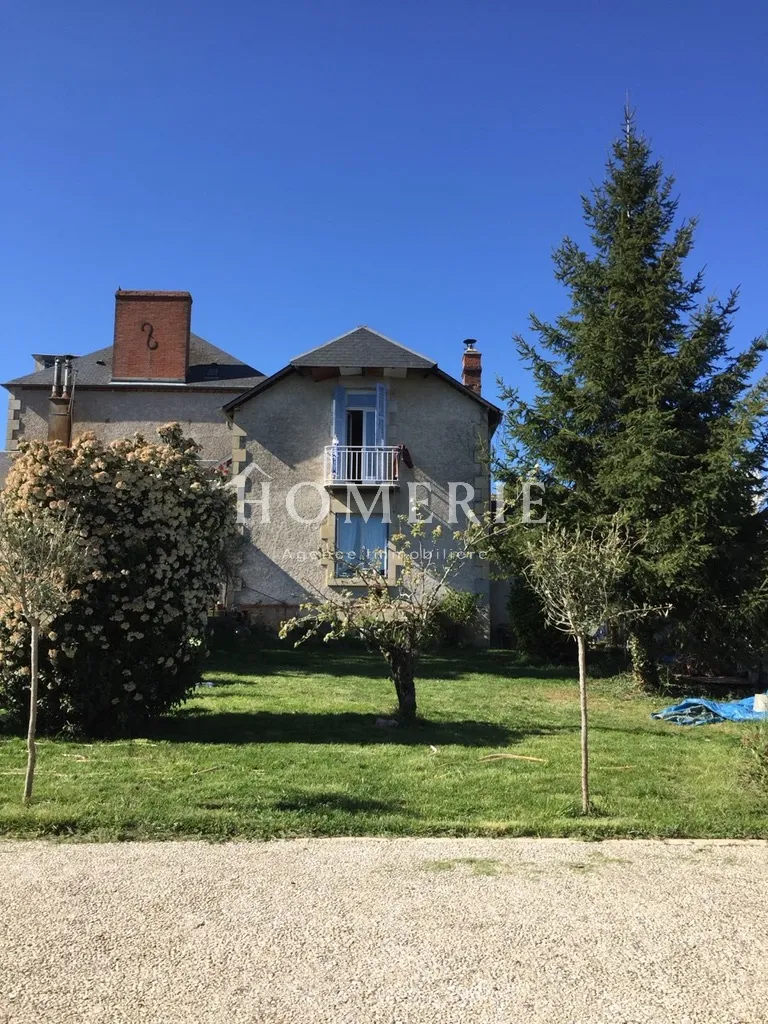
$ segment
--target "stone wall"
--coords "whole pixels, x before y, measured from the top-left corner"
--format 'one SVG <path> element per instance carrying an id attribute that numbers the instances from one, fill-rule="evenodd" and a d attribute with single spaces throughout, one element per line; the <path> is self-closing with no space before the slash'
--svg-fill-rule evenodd
<path id="1" fill-rule="evenodd" d="M 338 383 L 353 390 L 368 388 L 383 380 L 388 384 L 387 445 L 406 444 L 415 465 L 411 471 L 401 464 L 399 487 L 390 491 L 393 515 L 408 515 L 408 482 L 421 481 L 432 485 L 429 505 L 437 523 L 445 523 L 445 548 L 451 548 L 449 520 L 449 481 L 465 482 L 476 488 L 474 508 L 480 510 L 489 497 L 489 478 L 481 457 L 489 439 L 486 409 L 439 378 L 419 373 L 402 378 L 346 377 L 317 381 L 294 372 L 248 401 L 234 413 L 237 458 L 246 514 L 244 530 L 250 540 L 235 603 L 258 614 L 261 604 L 293 606 L 319 596 L 330 596 L 336 587 L 350 584 L 334 579 L 333 564 L 316 557 L 325 544 L 333 545 L 336 515 L 346 512 L 346 491 L 334 490 L 328 515 L 323 515 L 324 475 L 324 449 L 332 441 L 332 395 Z M 487 641 L 489 630 L 489 577 L 487 564 L 478 559 L 468 563 L 453 585 L 479 593 L 482 610 L 482 637 Z M 286 498 L 291 488 L 306 481 L 317 486 L 302 486 L 295 495 L 295 510 L 302 519 L 318 518 L 314 523 L 299 523 L 286 512 Z M 360 488 L 361 496 L 376 494 L 376 489 Z M 264 500 L 269 495 L 268 522 Z M 381 496 L 374 511 L 381 511 Z M 428 497 L 423 488 L 418 497 Z M 462 519 L 453 529 L 463 527 Z"/>
<path id="2" fill-rule="evenodd" d="M 138 433 L 154 440 L 156 429 L 169 422 L 179 422 L 187 436 L 191 436 L 202 447 L 201 458 L 219 463 L 231 456 L 232 438 L 228 420 L 221 411 L 224 404 L 232 398 L 232 393 L 204 390 L 195 391 L 187 387 L 172 390 L 149 387 L 144 389 L 122 388 L 76 389 L 73 410 L 72 439 L 90 431 L 106 443 Z M 6 450 L 13 451 L 21 439 L 46 440 L 48 436 L 49 393 L 47 389 L 16 388 L 11 392 Z"/>

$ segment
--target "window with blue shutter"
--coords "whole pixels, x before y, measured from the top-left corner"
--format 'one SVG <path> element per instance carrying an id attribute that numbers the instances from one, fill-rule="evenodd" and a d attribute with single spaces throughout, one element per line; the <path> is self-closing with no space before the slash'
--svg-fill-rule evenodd
<path id="1" fill-rule="evenodd" d="M 336 515 L 336 550 L 335 577 L 344 578 L 355 576 L 355 567 L 360 565 L 374 567 L 383 575 L 387 573 L 387 561 L 388 525 L 381 514 L 371 514 L 367 521 L 361 514 Z"/>
<path id="2" fill-rule="evenodd" d="M 385 446 L 387 442 L 387 384 L 377 384 L 375 390 L 355 392 L 339 386 L 334 389 L 332 407 L 332 424 L 333 436 L 340 447 L 352 442 L 348 436 L 347 423 L 347 414 L 349 410 L 363 411 L 365 418 L 365 446 Z"/>
<path id="3" fill-rule="evenodd" d="M 387 439 L 387 386 L 384 384 L 376 384 L 376 445 L 381 447 L 386 445 Z"/>
<path id="4" fill-rule="evenodd" d="M 340 386 L 335 388 L 333 393 L 332 414 L 332 421 L 333 439 L 337 444 L 342 446 L 346 444 L 346 389 Z"/>

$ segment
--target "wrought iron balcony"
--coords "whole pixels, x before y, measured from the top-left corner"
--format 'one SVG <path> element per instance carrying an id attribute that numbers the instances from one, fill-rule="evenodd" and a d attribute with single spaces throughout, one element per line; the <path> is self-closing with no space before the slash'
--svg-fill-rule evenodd
<path id="1" fill-rule="evenodd" d="M 398 447 L 378 446 L 353 446 L 331 445 L 325 447 L 324 471 L 325 483 L 329 485 L 349 484 L 368 485 L 380 485 L 384 484 L 397 485 L 399 468 L 399 451 Z"/>

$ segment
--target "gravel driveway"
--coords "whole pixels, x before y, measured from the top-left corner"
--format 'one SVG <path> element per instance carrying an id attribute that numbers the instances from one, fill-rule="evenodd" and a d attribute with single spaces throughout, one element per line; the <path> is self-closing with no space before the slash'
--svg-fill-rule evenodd
<path id="1" fill-rule="evenodd" d="M 549 1024 L 657 1022 L 665 1024 L 763 1022 L 768 1020 L 768 847 L 767 843 L 531 840 L 411 840 L 343 839 L 209 845 L 193 842 L 110 845 L 0 844 L 0 1021 L 16 1024 L 141 1024 L 239 1024 L 243 1022 L 345 1024 L 545 1022 Z"/>

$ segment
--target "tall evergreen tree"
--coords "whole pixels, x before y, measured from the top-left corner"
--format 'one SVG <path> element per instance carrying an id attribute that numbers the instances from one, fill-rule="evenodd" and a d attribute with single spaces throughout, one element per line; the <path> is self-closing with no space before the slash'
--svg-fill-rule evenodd
<path id="1" fill-rule="evenodd" d="M 701 654 L 713 654 L 718 627 L 745 633 L 742 606 L 764 578 L 767 521 L 761 503 L 767 451 L 768 379 L 752 382 L 768 342 L 762 337 L 735 355 L 728 346 L 738 297 L 733 291 L 724 302 L 703 298 L 703 273 L 688 277 L 684 268 L 693 246 L 695 220 L 675 226 L 678 203 L 672 185 L 627 111 L 625 129 L 613 146 L 603 183 L 582 200 L 584 219 L 592 237 L 589 251 L 567 237 L 554 254 L 555 275 L 570 294 L 570 309 L 551 323 L 530 317 L 538 345 L 517 336 L 517 348 L 533 371 L 538 393 L 530 405 L 514 389 L 505 389 L 507 447 L 499 475 L 519 479 L 535 466 L 548 487 L 547 504 L 550 515 L 564 525 L 592 526 L 621 513 L 636 544 L 625 595 L 632 604 L 673 605 L 671 620 Z M 657 622 L 648 620 L 629 638 L 635 671 L 647 686 L 655 683 Z"/>

